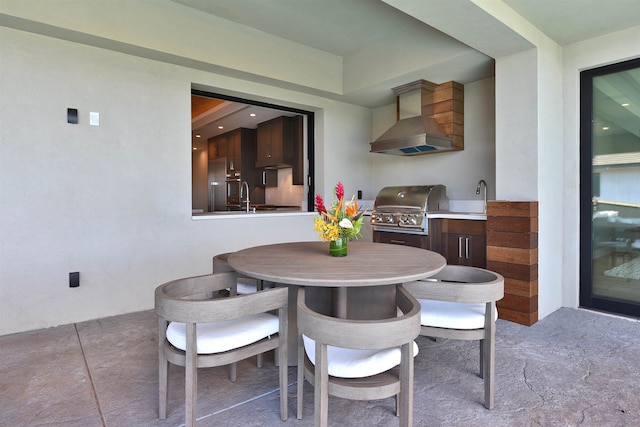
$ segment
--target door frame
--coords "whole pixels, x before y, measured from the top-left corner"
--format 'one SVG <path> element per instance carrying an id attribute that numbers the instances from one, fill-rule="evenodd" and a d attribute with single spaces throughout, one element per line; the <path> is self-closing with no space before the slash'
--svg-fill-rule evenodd
<path id="1" fill-rule="evenodd" d="M 592 130 L 593 104 L 593 78 L 632 69 L 640 68 L 640 58 L 630 60 L 580 72 L 580 114 L 579 118 L 580 144 L 580 197 L 579 201 L 580 221 L 580 264 L 579 303 L 580 307 L 604 311 L 617 314 L 640 317 L 640 303 L 634 303 L 633 301 L 612 299 L 593 295 L 593 207 L 592 203 L 593 187 L 592 171 L 593 159 L 593 134 Z"/>

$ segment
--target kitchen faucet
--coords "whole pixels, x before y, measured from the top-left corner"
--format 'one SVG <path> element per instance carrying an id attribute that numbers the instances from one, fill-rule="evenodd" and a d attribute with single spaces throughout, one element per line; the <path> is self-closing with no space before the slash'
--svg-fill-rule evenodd
<path id="1" fill-rule="evenodd" d="M 484 184 L 484 206 L 483 213 L 487 214 L 487 185 L 485 180 L 481 179 L 477 184 L 476 193 L 478 196 L 480 193 L 480 189 L 482 184 Z"/>
<path id="2" fill-rule="evenodd" d="M 244 190 L 246 189 L 246 199 L 243 203 L 247 204 L 246 205 L 246 212 L 248 213 L 250 210 L 249 190 L 249 189 L 248 185 L 246 181 L 243 181 L 241 185 L 240 198 L 242 202 L 242 195 Z"/>

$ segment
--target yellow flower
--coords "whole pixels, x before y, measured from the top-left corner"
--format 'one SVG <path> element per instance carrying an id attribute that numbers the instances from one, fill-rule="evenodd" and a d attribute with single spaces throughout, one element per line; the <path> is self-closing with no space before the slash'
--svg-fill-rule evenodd
<path id="1" fill-rule="evenodd" d="M 360 230 L 363 220 L 363 212 L 359 210 L 358 203 L 353 196 L 350 201 L 345 202 L 344 197 L 344 186 L 339 182 L 336 186 L 334 191 L 337 199 L 335 199 L 329 208 L 325 206 L 324 201 L 320 195 L 316 195 L 316 201 L 315 206 L 320 215 L 314 219 L 314 231 L 318 232 L 322 240 L 326 242 L 337 240 L 341 238 L 356 239 L 360 234 Z"/>

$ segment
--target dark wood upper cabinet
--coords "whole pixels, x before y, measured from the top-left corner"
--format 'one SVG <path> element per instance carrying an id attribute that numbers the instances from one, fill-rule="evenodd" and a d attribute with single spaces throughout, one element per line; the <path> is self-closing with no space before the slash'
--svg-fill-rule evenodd
<path id="1" fill-rule="evenodd" d="M 293 161 L 293 147 L 294 143 L 293 132 L 293 122 L 290 117 L 283 116 L 258 124 L 257 129 L 257 149 L 256 168 L 262 168 L 266 167 L 277 168 L 281 168 L 292 167 Z"/>
<path id="2" fill-rule="evenodd" d="M 303 121 L 303 116 L 296 116 L 292 118 L 293 150 L 292 179 L 292 185 L 304 185 L 305 181 L 304 172 L 304 148 L 303 143 L 304 139 L 303 134 L 304 130 Z"/>

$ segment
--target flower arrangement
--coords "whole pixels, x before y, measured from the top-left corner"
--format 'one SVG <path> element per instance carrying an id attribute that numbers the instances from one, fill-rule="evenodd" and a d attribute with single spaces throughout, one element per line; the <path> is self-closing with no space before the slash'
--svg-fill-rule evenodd
<path id="1" fill-rule="evenodd" d="M 357 239 L 360 235 L 360 231 L 363 219 L 363 211 L 360 211 L 358 204 L 353 196 L 349 202 L 344 202 L 344 187 L 342 183 L 338 182 L 335 187 L 335 195 L 337 200 L 333 200 L 329 210 L 326 207 L 323 199 L 320 195 L 316 195 L 315 206 L 320 215 L 314 219 L 314 231 L 319 232 L 322 240 L 326 242 L 335 241 L 341 239 Z"/>

